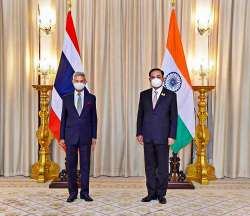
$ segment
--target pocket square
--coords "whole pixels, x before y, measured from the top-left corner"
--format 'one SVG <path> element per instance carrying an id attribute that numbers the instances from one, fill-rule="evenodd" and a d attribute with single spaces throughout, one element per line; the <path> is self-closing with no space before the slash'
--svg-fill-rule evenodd
<path id="1" fill-rule="evenodd" d="M 92 104 L 92 103 L 88 101 L 87 103 L 86 101 L 86 106 L 88 106 Z"/>

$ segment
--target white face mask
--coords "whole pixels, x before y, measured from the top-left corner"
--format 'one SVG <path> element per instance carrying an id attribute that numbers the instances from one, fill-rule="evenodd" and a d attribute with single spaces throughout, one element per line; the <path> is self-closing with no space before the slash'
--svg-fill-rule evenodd
<path id="1" fill-rule="evenodd" d="M 76 82 L 74 82 L 73 85 L 76 90 L 80 91 L 84 89 L 85 85 L 84 83 Z"/>
<path id="2" fill-rule="evenodd" d="M 157 88 L 161 87 L 162 85 L 162 80 L 158 78 L 153 78 L 151 81 L 151 83 L 152 87 Z"/>

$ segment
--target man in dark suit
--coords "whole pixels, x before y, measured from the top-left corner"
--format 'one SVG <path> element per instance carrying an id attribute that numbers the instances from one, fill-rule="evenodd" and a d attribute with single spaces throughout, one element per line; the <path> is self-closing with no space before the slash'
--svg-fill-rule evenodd
<path id="1" fill-rule="evenodd" d="M 149 78 L 152 88 L 141 92 L 137 120 L 137 139 L 139 144 L 144 145 L 145 173 L 146 171 L 146 184 L 148 192 L 148 195 L 142 199 L 142 202 L 149 202 L 158 199 L 159 203 L 164 204 L 167 202 L 165 197 L 168 183 L 169 149 L 169 145 L 173 144 L 176 137 L 178 112 L 177 111 L 177 101 L 175 92 L 170 91 L 163 87 L 164 73 L 161 69 L 155 68 L 149 72 Z"/>
<path id="2" fill-rule="evenodd" d="M 66 202 L 73 202 L 77 197 L 78 192 L 77 181 L 77 172 L 78 150 L 80 154 L 80 165 L 81 183 L 81 187 L 80 198 L 86 201 L 94 201 L 89 195 L 89 175 L 90 165 L 91 145 L 94 150 L 96 144 L 97 126 L 96 99 L 94 95 L 90 94 L 85 86 L 86 82 L 85 75 L 80 72 L 76 72 L 73 76 L 73 83 L 75 91 L 63 97 L 63 105 L 61 118 L 60 137 L 60 145 L 66 145 L 66 154 L 68 177 L 68 184 L 69 196 Z"/>

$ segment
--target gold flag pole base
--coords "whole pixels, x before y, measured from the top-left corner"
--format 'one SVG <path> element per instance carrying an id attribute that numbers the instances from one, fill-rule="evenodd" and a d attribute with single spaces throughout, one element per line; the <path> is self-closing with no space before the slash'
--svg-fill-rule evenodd
<path id="1" fill-rule="evenodd" d="M 31 178 L 35 179 L 39 183 L 44 183 L 50 180 L 52 180 L 58 177 L 59 172 L 60 168 L 58 164 L 57 164 L 52 161 L 48 161 L 47 163 L 43 165 L 42 163 L 38 162 L 32 165 L 32 173 Z"/>
<path id="2" fill-rule="evenodd" d="M 52 134 L 48 126 L 49 113 L 48 106 L 49 97 L 48 92 L 52 90 L 53 86 L 51 85 L 33 85 L 33 86 L 36 90 L 40 92 L 40 105 L 41 107 L 39 112 L 40 122 L 41 122 L 39 127 L 36 133 L 37 139 L 38 137 L 39 151 L 39 157 L 38 161 L 34 164 L 32 166 L 31 178 L 32 178 L 38 181 L 36 182 L 42 183 L 55 178 L 58 176 L 60 168 L 59 165 L 50 160 L 50 155 L 49 146 L 53 138 Z"/>
<path id="3" fill-rule="evenodd" d="M 210 133 L 206 125 L 206 121 L 208 116 L 207 107 L 207 93 L 216 87 L 214 86 L 193 86 L 193 90 L 199 92 L 199 98 L 198 96 L 199 101 L 198 104 L 199 110 L 197 115 L 199 120 L 199 122 L 197 126 L 196 127 L 195 133 L 195 137 L 194 141 L 196 145 L 197 149 L 196 156 L 197 156 L 196 161 L 194 164 L 190 164 L 187 168 L 187 180 L 190 181 L 195 181 L 201 184 L 208 184 L 209 181 L 217 179 L 216 178 L 215 173 L 215 169 L 212 165 L 208 164 L 206 153 L 207 144 L 209 143 L 210 137 Z"/>
<path id="4" fill-rule="evenodd" d="M 201 168 L 201 163 L 197 162 L 194 164 L 192 164 L 187 167 L 187 180 L 190 181 L 194 181 L 204 185 L 208 184 L 208 182 L 212 180 L 216 180 L 215 171 L 215 170 L 213 166 L 208 164 L 202 167 Z"/>

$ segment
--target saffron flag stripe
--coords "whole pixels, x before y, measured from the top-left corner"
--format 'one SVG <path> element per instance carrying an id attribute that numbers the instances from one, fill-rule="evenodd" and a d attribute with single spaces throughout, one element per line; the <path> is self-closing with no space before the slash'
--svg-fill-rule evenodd
<path id="1" fill-rule="evenodd" d="M 177 66 L 180 70 L 183 75 L 190 86 L 192 86 L 188 70 L 186 62 L 181 39 L 177 21 L 176 14 L 175 10 L 173 9 L 171 13 L 169 28 L 169 32 L 167 42 L 167 48 L 171 54 L 171 55 L 175 61 L 175 62 Z"/>

